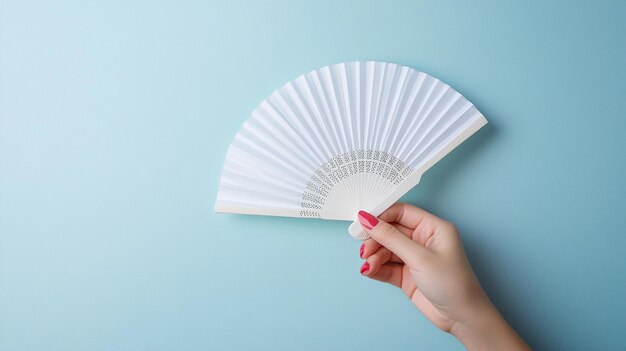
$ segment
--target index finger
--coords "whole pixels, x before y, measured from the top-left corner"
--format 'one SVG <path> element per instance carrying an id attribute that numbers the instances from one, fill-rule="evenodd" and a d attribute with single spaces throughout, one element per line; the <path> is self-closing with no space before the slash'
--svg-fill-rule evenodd
<path id="1" fill-rule="evenodd" d="M 362 253 L 361 258 L 366 258 L 378 250 L 382 245 L 373 239 L 369 238 L 363 241 L 362 248 L 363 252 Z M 402 225 L 398 223 L 389 223 L 393 226 L 407 237 L 412 238 L 412 236 L 414 229 L 409 228 Z"/>
<path id="2" fill-rule="evenodd" d="M 400 202 L 396 202 L 379 216 L 380 219 L 390 223 L 397 223 L 414 230 L 424 219 L 439 221 L 443 221 L 440 218 L 424 210 L 409 204 Z"/>

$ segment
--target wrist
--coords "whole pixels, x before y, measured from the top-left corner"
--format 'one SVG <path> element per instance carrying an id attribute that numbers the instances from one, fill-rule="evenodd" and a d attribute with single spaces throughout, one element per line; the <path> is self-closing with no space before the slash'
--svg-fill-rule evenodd
<path id="1" fill-rule="evenodd" d="M 528 346 L 510 326 L 489 300 L 486 297 L 467 310 L 467 314 L 462 320 L 455 323 L 449 332 L 454 336 L 470 351 L 479 350 L 531 350 Z"/>

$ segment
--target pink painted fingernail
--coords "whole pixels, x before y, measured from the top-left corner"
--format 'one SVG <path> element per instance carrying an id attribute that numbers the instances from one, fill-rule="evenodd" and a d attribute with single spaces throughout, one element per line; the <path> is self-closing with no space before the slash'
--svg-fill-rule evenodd
<path id="1" fill-rule="evenodd" d="M 363 243 L 360 248 L 360 257 L 363 258 L 364 250 L 364 243 Z"/>
<path id="2" fill-rule="evenodd" d="M 369 230 L 376 226 L 378 224 L 379 220 L 374 216 L 369 213 L 362 210 L 358 212 L 358 219 L 362 226 Z"/>
<path id="3" fill-rule="evenodd" d="M 366 262 L 361 266 L 360 273 L 363 274 L 369 271 L 370 267 L 370 264 L 367 262 Z"/>

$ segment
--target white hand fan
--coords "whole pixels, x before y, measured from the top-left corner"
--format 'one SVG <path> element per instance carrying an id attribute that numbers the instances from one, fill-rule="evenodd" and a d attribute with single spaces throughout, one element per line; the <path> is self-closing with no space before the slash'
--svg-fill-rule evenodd
<path id="1" fill-rule="evenodd" d="M 331 219 L 355 221 L 348 230 L 353 237 L 363 240 L 368 237 L 355 220 L 359 210 L 365 210 L 377 216 L 417 184 L 423 173 L 467 138 L 487 123 L 481 113 L 463 96 L 438 79 L 408 67 L 382 62 L 351 62 L 325 67 L 300 76 L 274 92 L 252 112 L 228 149 L 222 172 L 215 208 L 217 212 Z"/>

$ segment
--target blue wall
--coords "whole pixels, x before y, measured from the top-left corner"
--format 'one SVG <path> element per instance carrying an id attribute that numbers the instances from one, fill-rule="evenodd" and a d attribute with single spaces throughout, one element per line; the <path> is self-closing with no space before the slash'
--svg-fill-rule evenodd
<path id="1" fill-rule="evenodd" d="M 229 142 L 254 106 L 281 84 L 311 69 L 343 61 L 367 59 L 401 62 L 443 79 L 475 103 L 491 123 L 431 170 L 405 198 L 459 225 L 470 258 L 488 293 L 510 322 L 535 348 L 559 350 L 626 349 L 626 235 L 626 40 L 626 3 L 622 1 L 480 1 L 324 1 L 204 1 L 0 1 L 0 350 L 177 350 L 462 349 L 456 340 L 432 327 L 398 290 L 360 277 L 359 243 L 346 234 L 347 223 L 214 214 L 213 208 L 221 165 Z"/>

